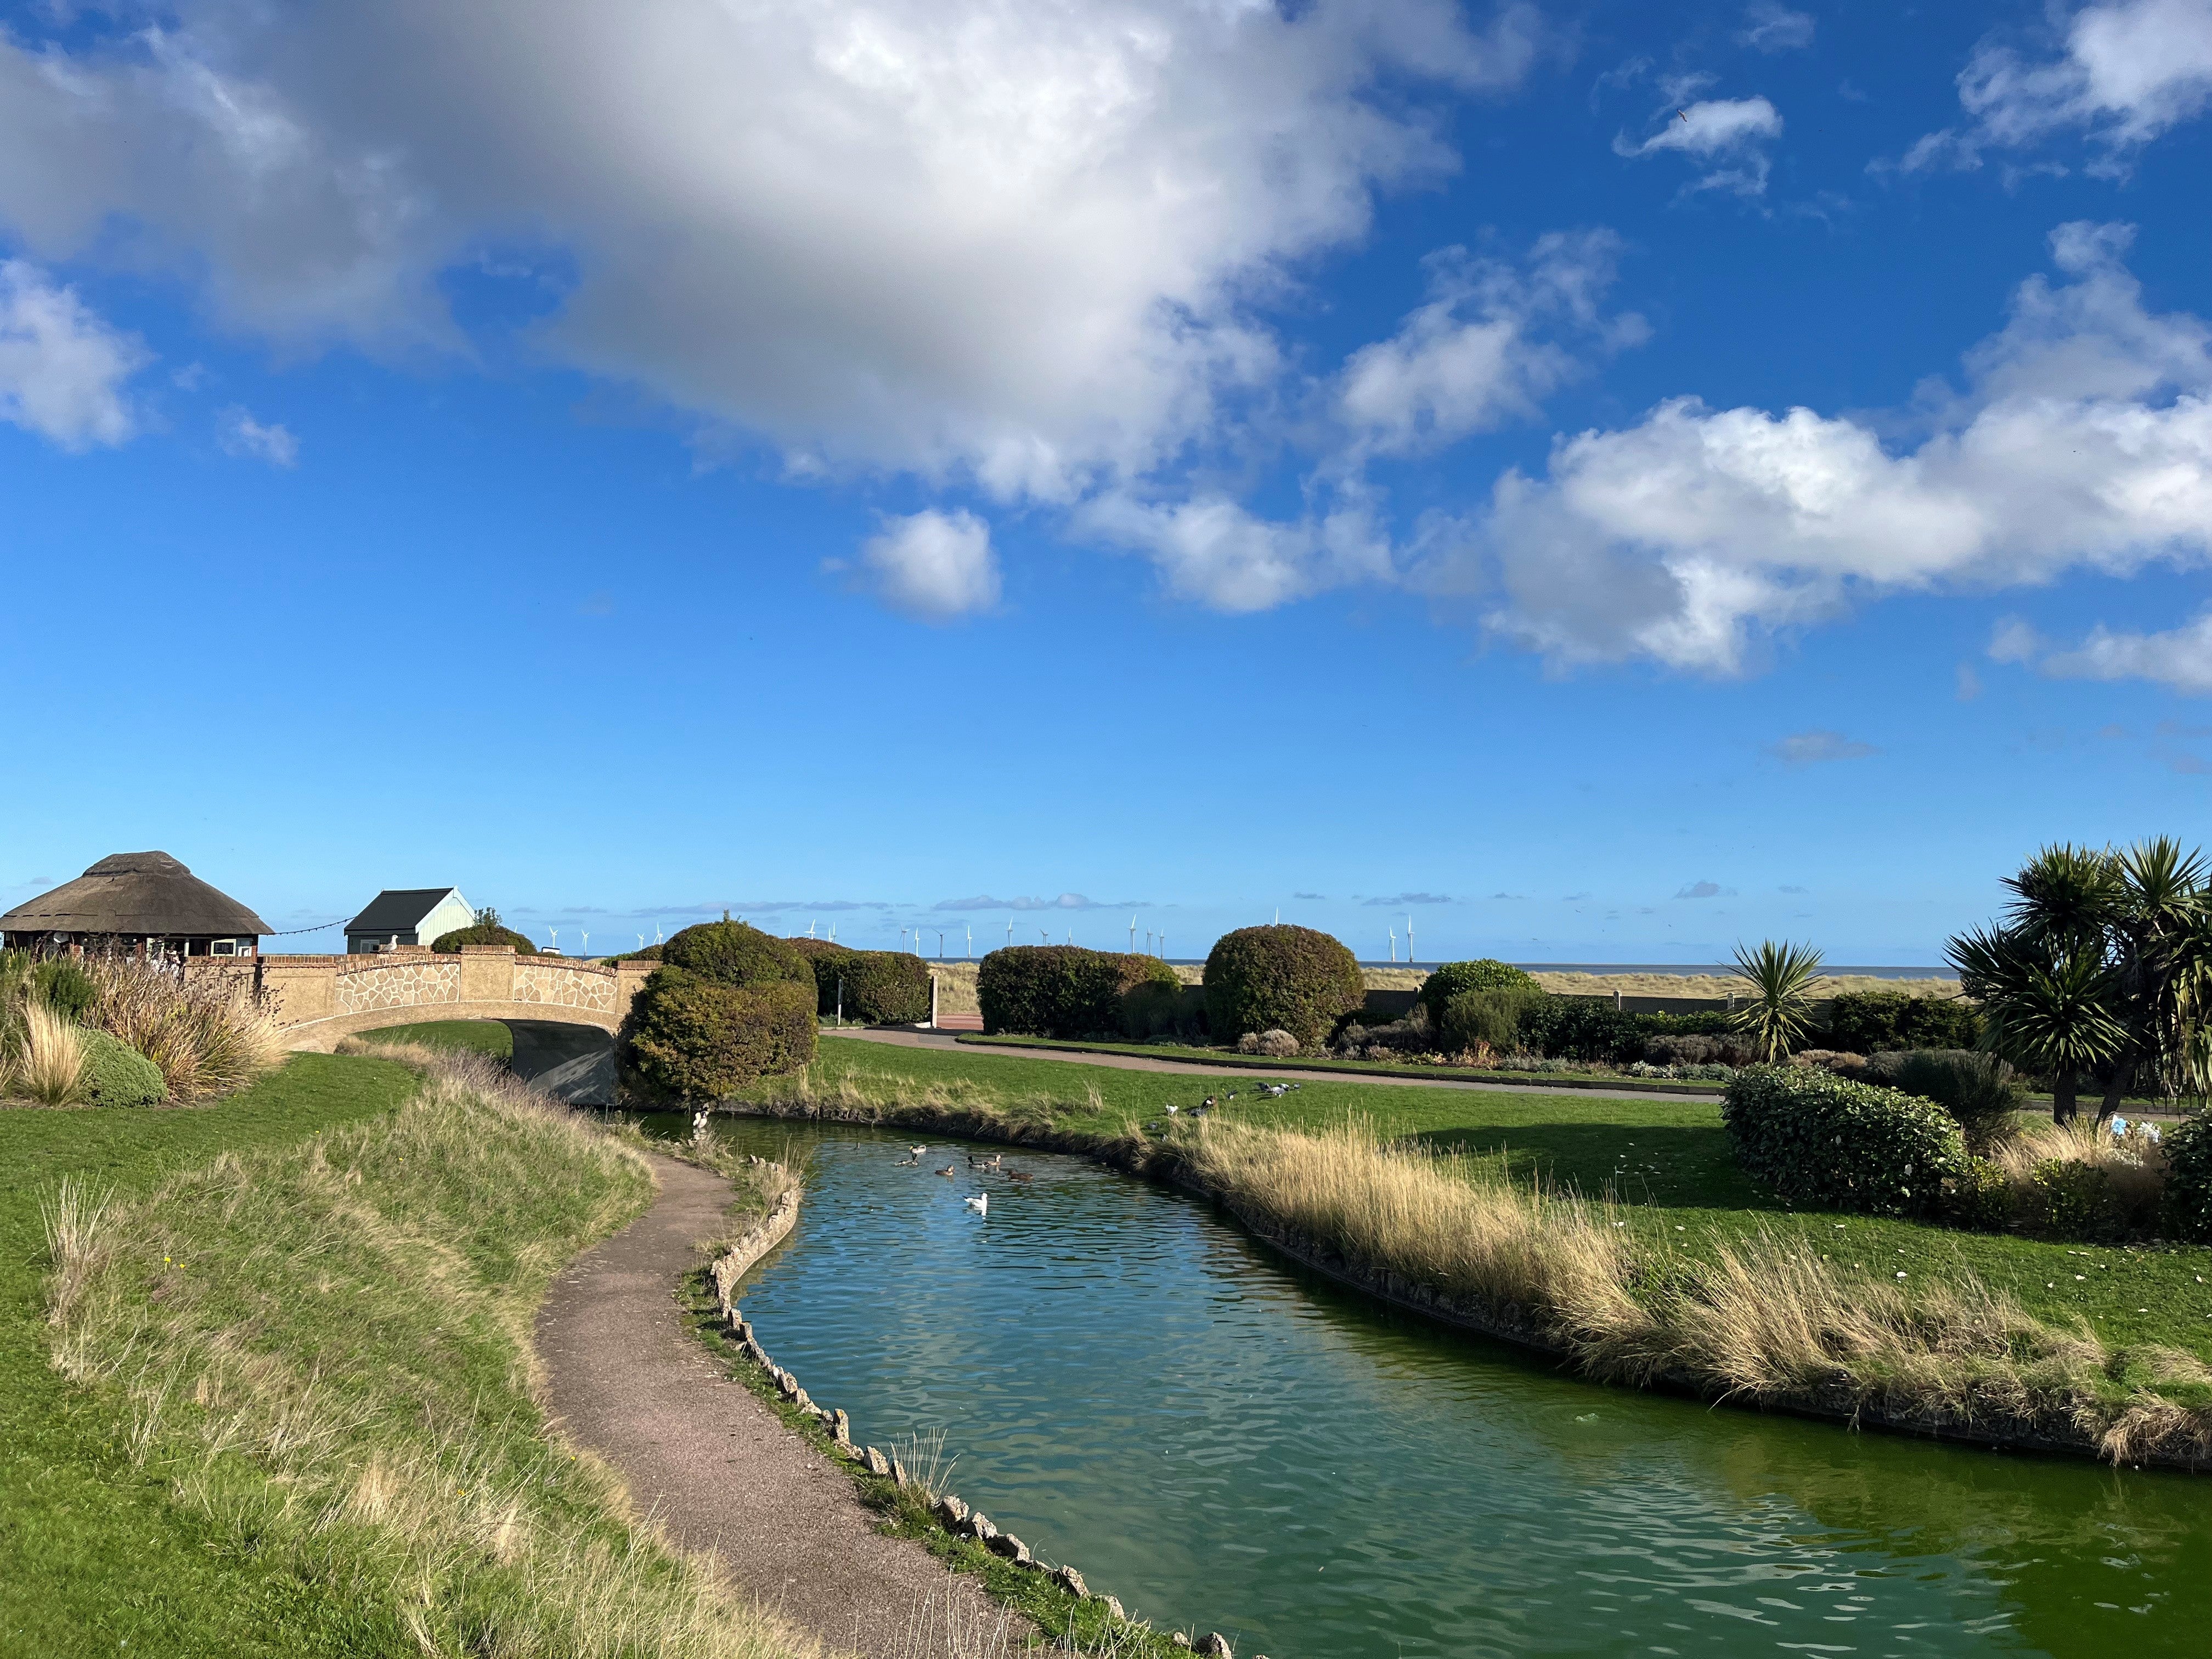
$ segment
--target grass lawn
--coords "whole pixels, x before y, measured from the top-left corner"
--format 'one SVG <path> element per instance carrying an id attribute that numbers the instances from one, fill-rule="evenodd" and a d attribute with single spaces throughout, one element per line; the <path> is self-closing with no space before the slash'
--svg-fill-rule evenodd
<path id="1" fill-rule="evenodd" d="M 386 1061 L 301 1054 L 256 1087 L 204 1107 L 132 1111 L 0 1109 L 0 1652 L 58 1656 L 95 1653 L 190 1656 L 346 1654 L 361 1650 L 362 1626 L 350 1610 L 256 1559 L 251 1546 L 206 1516 L 172 1502 L 167 1477 L 131 1462 L 121 1423 L 109 1407 L 68 1386 L 50 1364 L 40 1288 L 46 1269 L 39 1200 L 67 1175 L 130 1195 L 224 1152 L 291 1145 L 319 1130 L 357 1122 L 389 1109 L 414 1091 L 414 1076 Z"/>
<path id="2" fill-rule="evenodd" d="M 479 1053 L 503 1062 L 514 1060 L 514 1036 L 511 1028 L 499 1020 L 458 1021 L 429 1022 L 382 1028 L 358 1034 L 365 1041 L 416 1044 L 438 1050 Z"/>
<path id="3" fill-rule="evenodd" d="M 1243 1121 L 1296 1128 L 1322 1127 L 1357 1116 L 1386 1136 L 1412 1138 L 1464 1163 L 1622 1200 L 1625 1219 L 1650 1237 L 1692 1253 L 1759 1228 L 1808 1237 L 1840 1267 L 1893 1283 L 1968 1269 L 2013 1295 L 2033 1315 L 2065 1328 L 2081 1321 L 2109 1345 L 2160 1343 L 2212 1358 L 2212 1249 L 2192 1246 L 2078 1246 L 1858 1216 L 1793 1212 L 1762 1195 L 1736 1168 L 1716 1103 L 1658 1096 L 1620 1100 L 1577 1093 L 1544 1096 L 1364 1082 L 1309 1081 L 1278 1102 L 1256 1093 L 1261 1077 L 1210 1079 L 1028 1059 L 1009 1053 L 909 1049 L 831 1037 L 820 1045 L 823 1076 L 971 1084 L 1007 1101 L 1050 1101 L 1056 1121 L 1110 1135 L 1131 1117 L 1142 1121 L 1234 1087 L 1238 1097 L 1226 1111 Z"/>
<path id="4" fill-rule="evenodd" d="M 1553 1086 L 1564 1091 L 1583 1087 L 1663 1094 L 1712 1094 L 1724 1085 L 1711 1081 L 1655 1079 L 1614 1073 L 1561 1074 L 1422 1065 L 1409 1060 L 1375 1061 L 1301 1056 L 1291 1060 L 1276 1060 L 1241 1054 L 1231 1050 L 1179 1044 L 1099 1041 L 1074 1042 L 1017 1035 L 983 1036 L 964 1034 L 956 1039 L 960 1044 L 979 1048 L 1030 1048 L 1080 1052 L 1102 1052 L 1215 1066 L 1235 1070 L 1278 1071 L 1287 1066 L 1300 1071 L 1323 1071 L 1388 1079 L 1413 1077 Z"/>

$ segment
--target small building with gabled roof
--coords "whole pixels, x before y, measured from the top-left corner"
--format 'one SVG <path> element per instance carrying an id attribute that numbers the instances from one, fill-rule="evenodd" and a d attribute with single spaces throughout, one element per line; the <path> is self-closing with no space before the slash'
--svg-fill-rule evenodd
<path id="1" fill-rule="evenodd" d="M 475 922 L 475 914 L 457 888 L 385 890 L 344 927 L 348 954 L 372 953 L 391 946 L 428 946 L 447 933 L 469 927 Z"/>
<path id="2" fill-rule="evenodd" d="M 192 875 L 182 863 L 161 851 L 114 854 L 98 861 L 77 878 L 0 915 L 0 933 L 8 947 L 48 954 L 63 951 L 152 957 L 258 956 L 258 939 L 271 930 L 248 908 Z"/>

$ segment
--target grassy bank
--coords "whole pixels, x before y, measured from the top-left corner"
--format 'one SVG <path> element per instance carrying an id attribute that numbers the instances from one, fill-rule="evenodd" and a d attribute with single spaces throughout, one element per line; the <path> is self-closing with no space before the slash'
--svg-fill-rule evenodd
<path id="1" fill-rule="evenodd" d="M 426 1022 L 380 1029 L 361 1034 L 361 1042 L 418 1046 L 443 1053 L 471 1053 L 507 1063 L 514 1058 L 514 1036 L 510 1027 L 496 1020 L 459 1020 Z"/>
<path id="2" fill-rule="evenodd" d="M 763 1100 L 1104 1151 L 1133 1164 L 1180 1164 L 1263 1219 L 1343 1251 L 1356 1267 L 1397 1274 L 1495 1312 L 1492 1323 L 1571 1355 L 1593 1374 L 1629 1379 L 1670 1375 L 1711 1391 L 1813 1404 L 1863 1401 L 1905 1416 L 1916 1408 L 2029 1425 L 2063 1440 L 2100 1436 L 2108 1452 L 2124 1455 L 2160 1437 L 2176 1448 L 2212 1435 L 2212 1250 L 2076 1246 L 1861 1217 L 1790 1212 L 1763 1198 L 1736 1170 L 1715 1106 L 1697 1101 L 1528 1096 L 1316 1081 L 1276 1101 L 1243 1091 L 1203 1135 L 1166 1116 L 1166 1105 L 1191 1106 L 1210 1080 L 980 1053 L 901 1049 L 833 1040 L 811 1074 L 763 1091 Z M 1451 1206 L 1476 1199 L 1492 1217 L 1517 1216 L 1519 1262 L 1443 1271 L 1436 1251 L 1476 1222 Z M 1587 1256 L 1576 1293 L 1537 1293 L 1535 1257 Z M 1301 1196 L 1287 1174 L 1305 1161 L 1336 1170 L 1327 1202 Z M 1403 1205 L 1410 1171 L 1421 1175 L 1422 1212 L 1447 1220 L 1417 1224 Z M 1612 1312 L 1592 1323 L 1574 1312 L 1603 1283 Z M 1741 1340 L 1753 1312 L 1778 1322 L 1755 1342 Z M 1692 1316 L 1725 1303 L 1735 1311 L 1725 1322 Z"/>
<path id="3" fill-rule="evenodd" d="M 46 1410 L 19 1424 L 12 1460 L 50 1486 L 61 1470 L 72 1486 L 19 1514 L 10 1479 L 9 1526 L 36 1557 L 4 1594 L 9 1646 L 33 1653 L 637 1654 L 760 1659 L 811 1650 L 628 1517 L 611 1476 L 558 1449 L 532 1396 L 529 1321 L 552 1272 L 649 1201 L 651 1176 L 637 1152 L 530 1096 L 487 1066 L 449 1063 L 417 1089 L 401 1067 L 371 1059 L 299 1056 L 265 1090 L 318 1084 L 337 1100 L 289 1119 L 246 1097 L 199 1114 L 141 1115 L 204 1121 L 210 1133 L 131 1164 L 61 1154 L 11 1190 L 21 1261 L 38 1262 L 36 1208 L 43 1200 L 53 1263 L 44 1286 L 14 1286 L 11 1360 L 40 1371 Z M 45 1416 L 72 1425 L 70 1446 L 20 1445 Z M 66 1117 L 95 1138 L 115 1120 L 82 1112 Z M 87 1486 L 115 1489 L 116 1501 L 82 1502 Z"/>

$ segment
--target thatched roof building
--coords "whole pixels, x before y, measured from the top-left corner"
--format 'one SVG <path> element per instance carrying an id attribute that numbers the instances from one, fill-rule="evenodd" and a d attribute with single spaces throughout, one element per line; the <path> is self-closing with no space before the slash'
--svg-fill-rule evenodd
<path id="1" fill-rule="evenodd" d="M 164 852 L 115 854 L 94 864 L 79 878 L 0 915 L 0 928 L 9 948 L 123 951 L 133 955 L 257 955 L 259 937 L 271 932 L 257 914 L 191 874 L 187 867 Z"/>

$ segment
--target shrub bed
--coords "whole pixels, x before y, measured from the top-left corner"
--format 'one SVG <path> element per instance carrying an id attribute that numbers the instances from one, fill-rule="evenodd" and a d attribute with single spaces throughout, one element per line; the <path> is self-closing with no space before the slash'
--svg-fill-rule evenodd
<path id="1" fill-rule="evenodd" d="M 1862 1080 L 1893 1088 L 1940 1104 L 1960 1123 L 1970 1150 L 1984 1155 L 2016 1133 L 2018 1111 L 2025 1102 L 2026 1091 L 2008 1065 L 1984 1053 L 1956 1049 L 1912 1049 L 1879 1052 L 1869 1056 L 1861 1073 Z"/>
<path id="2" fill-rule="evenodd" d="M 1418 995 L 1432 1021 L 1440 1024 L 1448 1006 L 1455 997 L 1471 993 L 1504 991 L 1541 994 L 1537 981 L 1523 970 L 1498 960 L 1486 958 L 1444 963 L 1425 979 Z"/>
<path id="3" fill-rule="evenodd" d="M 1203 975 L 1210 1027 L 1218 1041 L 1273 1029 L 1285 1030 L 1307 1050 L 1323 1045 L 1340 1024 L 1360 1010 L 1365 1001 L 1365 985 L 1352 952 L 1333 935 L 1292 925 L 1281 924 L 1238 929 L 1219 938 L 1209 955 Z"/>
<path id="4" fill-rule="evenodd" d="M 2185 1121 L 2164 1137 L 2166 1174 L 2164 1201 L 2166 1227 L 2174 1237 L 2197 1243 L 2212 1243 L 2212 1119 L 2196 1117 Z"/>
<path id="5" fill-rule="evenodd" d="M 929 970 L 925 962 L 909 952 L 858 950 L 817 939 L 801 937 L 786 941 L 811 963 L 817 987 L 817 1014 L 827 1018 L 840 1012 L 840 981 L 843 1018 L 868 1024 L 913 1024 L 928 1018 L 930 1009 Z"/>
<path id="6" fill-rule="evenodd" d="M 1970 1176 L 1967 1153 L 1959 1126 L 1948 1113 L 1930 1101 L 1874 1085 L 1850 1082 L 1819 1068 L 1761 1066 L 1743 1072 L 1725 1091 L 1722 1112 L 1740 1164 L 1748 1175 L 1793 1205 L 1880 1215 L 1931 1218 L 1945 1211 L 1948 1188 Z"/>
<path id="7" fill-rule="evenodd" d="M 1145 1007 L 1157 1006 L 1156 999 L 1181 986 L 1172 969 L 1155 957 L 1093 951 L 1073 945 L 1006 946 L 986 954 L 978 968 L 978 996 L 985 1031 L 1073 1038 L 1124 1032 L 1130 995 L 1142 987 L 1158 985 L 1163 991 L 1147 994 Z"/>

